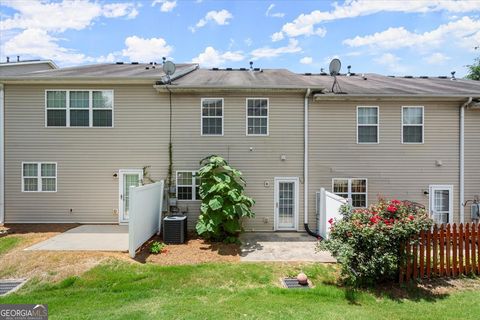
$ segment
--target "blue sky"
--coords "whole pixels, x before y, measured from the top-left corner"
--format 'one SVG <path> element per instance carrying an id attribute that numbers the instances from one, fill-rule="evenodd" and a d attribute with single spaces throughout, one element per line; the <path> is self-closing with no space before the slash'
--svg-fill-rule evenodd
<path id="1" fill-rule="evenodd" d="M 65 0 L 61 1 L 1 0 L 0 5 L 0 58 L 3 62 L 6 56 L 14 57 L 51 59 L 61 66 L 122 61 L 159 62 L 164 55 L 176 62 L 198 62 L 203 67 L 248 67 L 250 61 L 254 61 L 254 66 L 264 68 L 286 68 L 298 72 L 319 72 L 322 67 L 328 69 L 328 62 L 335 57 L 340 58 L 346 72 L 346 65 L 352 65 L 352 71 L 402 75 L 446 75 L 455 70 L 460 77 L 466 73 L 465 65 L 471 63 L 480 53 L 475 47 L 480 45 L 480 1 L 472 0 L 444 1 L 378 1 L 352 0 L 343 2 L 311 1 L 271 1 L 145 0 L 137 1 Z"/>

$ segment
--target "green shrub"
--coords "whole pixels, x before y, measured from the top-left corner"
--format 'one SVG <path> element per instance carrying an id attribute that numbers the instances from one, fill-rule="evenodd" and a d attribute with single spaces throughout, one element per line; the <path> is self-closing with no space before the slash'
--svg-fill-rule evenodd
<path id="1" fill-rule="evenodd" d="M 403 258 L 400 248 L 401 244 L 411 240 L 412 236 L 432 226 L 432 221 L 423 209 L 414 207 L 397 200 L 387 201 L 382 199 L 377 203 L 372 205 L 366 209 L 354 209 L 348 205 L 341 207 L 342 219 L 328 221 L 331 225 L 329 239 L 319 242 L 318 249 L 330 251 L 341 265 L 342 274 L 346 283 L 355 286 L 370 285 L 380 282 L 395 280 L 398 274 L 399 266 Z"/>
<path id="2" fill-rule="evenodd" d="M 153 242 L 150 248 L 150 253 L 154 254 L 165 253 L 167 252 L 166 245 L 163 243 L 156 241 L 154 242 Z"/>
<path id="3" fill-rule="evenodd" d="M 213 155 L 204 159 L 199 163 L 204 166 L 197 172 L 201 181 L 199 193 L 202 200 L 200 216 L 196 226 L 196 230 L 198 234 L 214 241 L 221 241 L 229 243 L 237 243 L 239 233 L 243 231 L 241 223 L 242 218 L 253 217 L 254 213 L 250 208 L 255 204 L 254 200 L 243 194 L 245 183 L 241 176 L 241 172 L 229 166 L 225 160 L 221 157 Z"/>

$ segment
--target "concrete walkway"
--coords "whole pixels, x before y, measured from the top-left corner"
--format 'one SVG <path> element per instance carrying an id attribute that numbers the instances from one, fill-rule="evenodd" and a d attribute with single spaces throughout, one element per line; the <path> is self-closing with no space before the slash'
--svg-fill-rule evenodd
<path id="1" fill-rule="evenodd" d="M 46 250 L 59 251 L 128 251 L 128 226 L 110 225 L 83 225 L 72 229 L 27 248 L 24 250 L 29 250 L 42 251 Z"/>
<path id="2" fill-rule="evenodd" d="M 290 232 L 286 233 L 274 232 L 265 232 L 261 233 L 245 233 L 241 235 L 242 246 L 241 249 L 241 261 L 309 261 L 330 263 L 337 262 L 328 252 L 316 252 L 315 248 L 317 243 L 316 239 L 305 233 Z"/>

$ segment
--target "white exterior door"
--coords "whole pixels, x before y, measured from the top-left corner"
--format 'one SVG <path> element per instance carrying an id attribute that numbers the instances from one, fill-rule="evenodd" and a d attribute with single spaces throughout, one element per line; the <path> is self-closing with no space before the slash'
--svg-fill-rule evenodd
<path id="1" fill-rule="evenodd" d="M 128 223 L 129 207 L 130 187 L 135 185 L 135 187 L 140 185 L 143 173 L 143 170 L 139 169 L 123 169 L 119 171 L 119 223 Z"/>
<path id="2" fill-rule="evenodd" d="M 299 195 L 299 180 L 296 176 L 292 178 L 275 178 L 275 230 L 297 230 L 298 219 Z"/>
<path id="3" fill-rule="evenodd" d="M 430 214 L 435 223 L 440 224 L 445 224 L 453 222 L 453 185 L 431 185 L 429 189 L 430 206 Z"/>

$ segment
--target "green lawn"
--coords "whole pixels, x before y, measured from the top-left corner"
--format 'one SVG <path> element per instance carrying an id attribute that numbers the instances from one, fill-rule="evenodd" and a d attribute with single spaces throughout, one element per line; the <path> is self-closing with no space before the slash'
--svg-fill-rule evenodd
<path id="1" fill-rule="evenodd" d="M 333 267 L 318 265 L 303 266 L 303 270 L 310 275 L 316 286 L 313 290 L 288 290 L 278 287 L 280 276 L 297 274 L 299 267 L 286 264 L 205 264 L 193 266 L 182 266 L 164 267 L 150 264 L 134 265 L 116 261 L 98 266 L 79 277 L 68 278 L 58 284 L 44 284 L 32 281 L 16 293 L 0 299 L 0 303 L 48 303 L 51 319 L 270 319 L 463 319 L 477 319 L 480 312 L 480 291 L 464 291 L 442 296 L 423 295 L 418 289 L 411 291 L 408 299 L 398 299 L 375 295 L 368 292 L 353 292 L 334 285 Z"/>
<path id="2" fill-rule="evenodd" d="M 16 246 L 21 242 L 21 238 L 17 237 L 13 237 L 7 236 L 9 237 L 1 237 L 0 240 L 0 254 L 6 253 L 7 252 Z"/>

